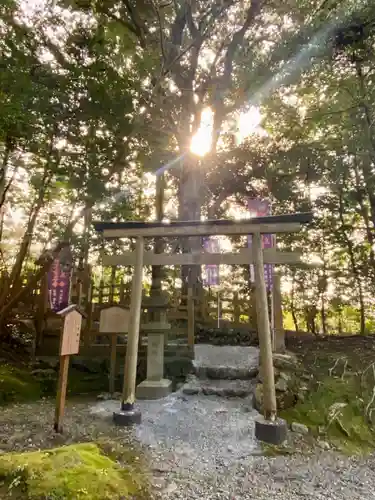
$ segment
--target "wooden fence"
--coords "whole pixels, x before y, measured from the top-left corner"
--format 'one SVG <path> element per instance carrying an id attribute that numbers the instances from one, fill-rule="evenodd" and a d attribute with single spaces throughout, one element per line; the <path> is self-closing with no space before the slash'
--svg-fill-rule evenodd
<path id="1" fill-rule="evenodd" d="M 167 316 L 171 326 L 171 330 L 167 337 L 170 342 L 188 343 L 192 344 L 194 340 L 195 325 L 207 327 L 228 326 L 234 328 L 247 325 L 254 327 L 255 309 L 253 300 L 243 296 L 238 292 L 226 291 L 219 294 L 210 290 L 202 290 L 199 297 L 193 297 L 191 302 L 177 290 L 170 294 Z M 109 345 L 109 338 L 103 335 L 99 335 L 99 320 L 101 308 L 111 305 L 130 306 L 130 300 L 131 282 L 113 283 L 106 283 L 102 281 L 97 285 L 89 281 L 86 288 L 83 282 L 76 278 L 72 281 L 71 301 L 85 310 L 87 317 L 84 322 L 81 340 L 84 351 L 95 349 Z M 33 309 L 37 327 L 37 349 L 48 352 L 57 351 L 61 325 L 61 318 L 50 310 L 49 306 L 47 281 L 43 280 L 39 289 L 34 292 Z M 141 324 L 147 323 L 147 309 L 142 312 Z M 189 320 L 189 308 L 193 302 L 195 324 L 191 320 L 191 308 Z"/>

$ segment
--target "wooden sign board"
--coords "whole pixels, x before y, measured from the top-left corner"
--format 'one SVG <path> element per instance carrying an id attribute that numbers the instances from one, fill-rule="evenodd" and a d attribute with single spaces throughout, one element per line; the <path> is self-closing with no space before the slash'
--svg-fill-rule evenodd
<path id="1" fill-rule="evenodd" d="M 78 354 L 79 350 L 80 341 L 80 337 L 82 318 L 81 314 L 76 310 L 72 310 L 65 316 L 64 320 L 64 324 L 62 336 L 61 349 L 60 354 L 61 356 Z"/>
<path id="2" fill-rule="evenodd" d="M 114 306 L 102 310 L 100 314 L 100 322 L 99 329 L 100 333 L 127 333 L 129 325 L 130 317 L 130 310 L 122 307 Z"/>

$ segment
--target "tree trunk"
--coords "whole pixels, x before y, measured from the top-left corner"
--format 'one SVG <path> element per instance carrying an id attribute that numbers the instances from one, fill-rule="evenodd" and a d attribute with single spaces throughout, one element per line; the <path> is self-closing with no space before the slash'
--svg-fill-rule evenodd
<path id="1" fill-rule="evenodd" d="M 326 316 L 325 301 L 325 296 L 326 295 L 322 294 L 321 299 L 321 313 L 322 331 L 323 335 L 326 336 L 327 334 Z"/>
<path id="2" fill-rule="evenodd" d="M 164 214 L 164 203 L 165 181 L 164 174 L 156 177 L 155 209 L 157 221 L 162 221 Z M 162 280 L 164 275 L 162 266 L 152 266 L 152 280 L 150 294 L 153 297 L 160 297 L 162 293 Z M 163 253 L 165 249 L 165 244 L 162 238 L 155 238 L 154 245 L 154 253 L 159 254 Z M 157 311 L 153 311 L 149 321 L 156 321 L 160 320 L 160 316 Z"/>
<path id="3" fill-rule="evenodd" d="M 48 172 L 46 167 L 40 188 L 36 199 L 30 212 L 29 219 L 20 246 L 15 262 L 9 276 L 9 279 L 6 287 L 2 291 L 0 299 L 0 310 L 3 308 L 10 295 L 8 294 L 17 294 L 18 290 L 22 287 L 21 279 L 22 268 L 29 251 L 37 218 L 44 203 L 45 193 L 49 185 L 51 178 L 50 174 Z"/>
<path id="4" fill-rule="evenodd" d="M 295 331 L 298 332 L 299 330 L 299 328 L 297 316 L 295 308 L 295 290 L 294 286 L 295 282 L 293 277 L 292 285 L 291 298 L 291 302 L 290 306 L 291 308 L 291 313 L 293 321 L 295 327 Z"/>
<path id="5" fill-rule="evenodd" d="M 339 214 L 341 225 L 341 231 L 348 250 L 353 275 L 357 288 L 360 307 L 360 332 L 363 336 L 365 333 L 365 308 L 364 299 L 363 288 L 358 267 L 357 267 L 355 254 L 354 251 L 354 246 L 345 229 L 344 211 L 343 196 L 342 189 L 340 189 L 339 194 Z"/>
<path id="6" fill-rule="evenodd" d="M 202 184 L 202 173 L 199 167 L 199 159 L 187 150 L 185 150 L 185 154 L 182 171 L 179 190 L 179 219 L 182 221 L 200 220 L 202 201 L 202 194 L 201 190 Z M 182 294 L 187 295 L 188 287 L 192 288 L 196 294 L 198 291 L 198 284 L 200 280 L 200 266 L 182 266 L 181 272 L 182 286 Z M 181 238 L 182 253 L 194 252 L 192 253 L 200 252 L 202 247 L 202 239 L 198 237 Z"/>
<path id="7" fill-rule="evenodd" d="M 5 201 L 7 188 L 6 182 L 6 178 L 8 169 L 8 165 L 10 157 L 11 149 L 9 142 L 6 142 L 5 149 L 2 161 L 0 172 L 0 243 L 2 239 L 4 219 L 4 211 L 3 209 Z"/>

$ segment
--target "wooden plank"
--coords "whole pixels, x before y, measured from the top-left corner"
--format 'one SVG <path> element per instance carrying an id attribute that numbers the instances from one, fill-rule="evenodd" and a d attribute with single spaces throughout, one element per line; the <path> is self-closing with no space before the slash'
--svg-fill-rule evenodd
<path id="1" fill-rule="evenodd" d="M 79 350 L 80 342 L 80 335 L 81 331 L 82 317 L 80 313 L 74 310 L 69 312 L 64 319 L 64 324 L 62 336 L 61 353 L 60 351 L 61 356 L 78 354 Z"/>
<path id="2" fill-rule="evenodd" d="M 127 333 L 129 328 L 130 310 L 126 308 L 119 306 L 110 306 L 112 307 L 105 308 L 100 311 L 100 322 L 99 329 L 101 333 Z"/>
<path id="3" fill-rule="evenodd" d="M 190 254 L 192 253 L 167 255 L 168 254 L 155 254 L 152 252 L 145 252 L 143 257 L 144 265 L 158 265 L 162 266 L 189 265 L 205 265 L 209 264 L 216 265 L 245 265 L 254 263 L 253 249 L 243 249 L 238 253 L 228 253 L 216 254 L 204 253 Z M 263 249 L 263 259 L 265 264 L 303 264 L 302 259 L 302 254 L 295 252 L 287 252 L 279 251 L 275 248 Z M 134 252 L 128 252 L 120 255 L 102 255 L 102 264 L 106 266 L 125 265 L 133 266 L 135 263 L 135 256 Z"/>
<path id="4" fill-rule="evenodd" d="M 162 227 L 141 227 L 103 229 L 103 237 L 109 239 L 115 238 L 134 237 L 140 236 L 147 237 L 166 237 L 189 236 L 229 235 L 245 235 L 257 233 L 265 234 L 298 232 L 301 228 L 301 224 L 297 222 L 271 223 L 265 223 L 255 224 L 249 218 L 249 221 L 242 221 L 235 224 L 230 223 L 217 225 L 213 223 L 209 224 L 191 225 L 187 224 L 183 226 L 166 225 Z"/>
<path id="5" fill-rule="evenodd" d="M 70 356 L 68 355 L 61 355 L 60 358 L 60 369 L 59 374 L 57 396 L 55 412 L 54 429 L 57 433 L 62 433 L 63 428 L 62 425 L 65 407 L 67 385 Z"/>

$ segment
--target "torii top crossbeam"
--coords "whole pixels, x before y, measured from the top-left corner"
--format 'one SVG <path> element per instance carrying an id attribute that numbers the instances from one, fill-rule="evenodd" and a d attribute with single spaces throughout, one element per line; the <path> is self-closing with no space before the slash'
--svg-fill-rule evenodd
<path id="1" fill-rule="evenodd" d="M 185 221 L 161 222 L 141 222 L 137 221 L 123 222 L 95 222 L 94 227 L 97 232 L 101 232 L 106 239 L 130 237 L 161 237 L 192 236 L 227 235 L 244 235 L 258 233 L 264 234 L 269 233 L 281 233 L 296 232 L 300 230 L 302 225 L 310 223 L 313 217 L 311 213 L 297 213 L 291 214 L 279 215 L 253 218 L 242 220 L 227 220 Z"/>

